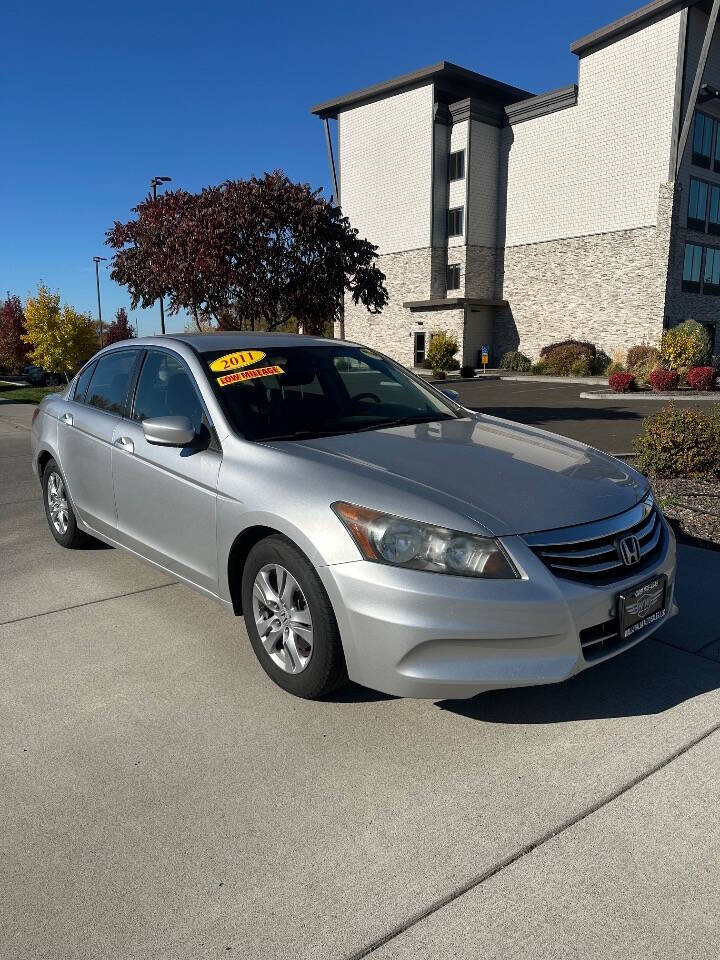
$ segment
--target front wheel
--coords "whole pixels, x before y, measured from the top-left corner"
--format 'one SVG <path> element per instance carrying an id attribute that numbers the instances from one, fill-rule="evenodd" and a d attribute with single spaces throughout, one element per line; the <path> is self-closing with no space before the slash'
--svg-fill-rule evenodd
<path id="1" fill-rule="evenodd" d="M 59 544 L 67 548 L 73 548 L 83 545 L 88 539 L 86 535 L 78 529 L 76 519 L 65 481 L 59 467 L 54 459 L 50 459 L 46 465 L 43 474 L 42 483 L 46 516 L 52 535 Z"/>
<path id="2" fill-rule="evenodd" d="M 243 572 L 242 591 L 243 613 L 250 641 L 263 669 L 277 685 L 296 696 L 308 699 L 318 699 L 331 693 L 348 680 L 339 632 L 329 599 L 317 574 L 307 559 L 290 541 L 279 535 L 273 535 L 261 541 L 250 550 Z"/>

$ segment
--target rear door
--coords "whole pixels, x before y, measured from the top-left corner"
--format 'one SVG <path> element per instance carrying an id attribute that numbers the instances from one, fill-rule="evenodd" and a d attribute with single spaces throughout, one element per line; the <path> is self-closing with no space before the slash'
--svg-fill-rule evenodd
<path id="1" fill-rule="evenodd" d="M 73 398 L 67 402 L 65 410 L 59 419 L 58 444 L 61 467 L 65 476 L 73 503 L 80 517 L 96 531 L 115 537 L 116 519 L 113 485 L 111 455 L 114 431 L 121 419 L 135 364 L 141 356 L 141 351 L 136 350 L 115 350 L 103 355 L 84 370 L 78 380 Z"/>
<path id="2" fill-rule="evenodd" d="M 159 563 L 189 580 L 216 593 L 218 586 L 216 523 L 217 480 L 221 463 L 221 451 L 190 370 L 176 353 L 158 348 L 148 350 L 137 383 L 129 417 L 116 433 L 113 449 L 113 478 L 118 521 L 118 540 L 147 558 Z M 197 442 L 187 447 L 168 447 L 147 443 L 142 428 L 142 420 L 161 416 L 188 416 L 195 429 Z"/>

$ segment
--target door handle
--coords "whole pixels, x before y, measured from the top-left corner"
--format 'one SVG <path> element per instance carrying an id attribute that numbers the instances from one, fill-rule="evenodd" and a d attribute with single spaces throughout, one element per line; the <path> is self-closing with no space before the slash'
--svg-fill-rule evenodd
<path id="1" fill-rule="evenodd" d="M 62 415 L 61 419 L 66 425 L 73 426 L 73 415 L 69 412 L 67 412 Z"/>
<path id="2" fill-rule="evenodd" d="M 134 446 L 133 441 L 128 437 L 122 436 L 115 439 L 114 443 L 122 449 L 129 453 L 134 453 Z"/>

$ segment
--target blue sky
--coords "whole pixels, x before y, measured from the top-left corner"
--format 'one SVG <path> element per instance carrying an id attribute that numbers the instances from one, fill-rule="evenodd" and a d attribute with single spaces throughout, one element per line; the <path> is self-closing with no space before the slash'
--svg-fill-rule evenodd
<path id="1" fill-rule="evenodd" d="M 115 219 L 128 219 L 133 205 L 146 194 L 151 175 L 171 175 L 176 186 L 192 189 L 281 167 L 291 178 L 327 188 L 329 177 L 321 122 L 308 113 L 312 104 L 444 59 L 538 93 L 576 80 L 578 63 L 568 48 L 571 41 L 641 5 L 630 0 L 604 0 L 583 4 L 570 0 L 438 3 L 434 0 L 367 2 L 186 2 L 58 3 L 5 0 L 0 68 L 0 288 L 26 297 L 41 279 L 79 309 L 96 313 L 93 255 L 109 255 L 103 235 Z M 129 307 L 129 296 L 101 272 L 104 320 L 122 305 Z M 142 336 L 160 329 L 157 311 L 135 312 Z M 168 318 L 168 329 L 182 329 L 181 318 Z"/>

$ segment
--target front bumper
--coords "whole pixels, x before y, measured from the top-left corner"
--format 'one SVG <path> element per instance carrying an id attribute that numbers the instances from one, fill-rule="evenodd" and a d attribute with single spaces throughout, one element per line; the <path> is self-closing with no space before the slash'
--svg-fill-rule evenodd
<path id="1" fill-rule="evenodd" d="M 663 519 L 663 544 L 654 564 L 620 582 L 599 586 L 556 578 L 520 537 L 507 537 L 502 541 L 523 576 L 515 581 L 488 581 L 407 570 L 361 560 L 324 567 L 318 570 L 333 605 L 342 638 L 350 678 L 360 684 L 394 695 L 437 699 L 470 697 L 487 690 L 560 682 L 637 644 L 679 611 L 674 600 L 675 566 L 675 538 Z M 666 617 L 604 654 L 586 660 L 579 640 L 580 631 L 603 624 L 617 616 L 617 596 L 657 574 L 667 575 Z"/>

